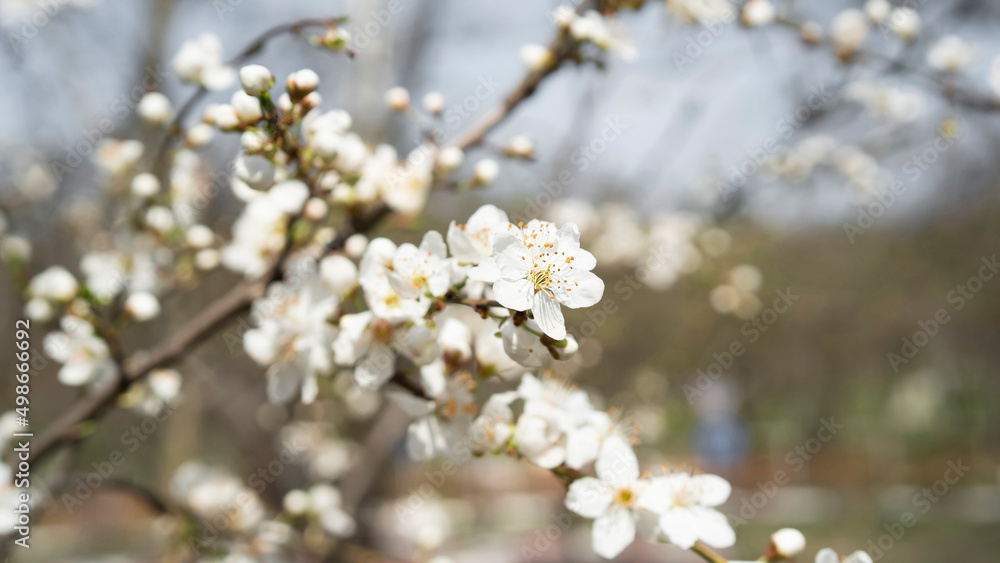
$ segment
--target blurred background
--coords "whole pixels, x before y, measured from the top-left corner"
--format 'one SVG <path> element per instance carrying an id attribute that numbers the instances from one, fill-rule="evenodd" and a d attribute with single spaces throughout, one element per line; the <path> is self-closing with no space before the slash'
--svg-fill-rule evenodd
<path id="1" fill-rule="evenodd" d="M 514 217 L 578 221 L 608 289 L 601 306 L 567 316 L 570 332 L 582 336 L 579 356 L 559 369 L 600 394 L 640 431 L 637 452 L 647 463 L 700 468 L 727 477 L 736 489 L 723 509 L 737 526 L 738 544 L 725 554 L 752 560 L 779 526 L 799 527 L 809 539 L 806 561 L 820 548 L 884 550 L 886 562 L 995 561 L 1000 549 L 1000 407 L 1000 285 L 995 258 L 1000 248 L 999 186 L 1000 109 L 991 86 L 991 64 L 999 54 L 1000 4 L 974 0 L 912 2 L 924 25 L 915 41 L 903 42 L 875 26 L 866 44 L 874 54 L 844 64 L 826 48 L 807 45 L 790 26 L 685 25 L 659 1 L 619 17 L 636 54 L 559 71 L 492 133 L 481 153 L 494 156 L 519 134 L 533 140 L 533 159 L 504 159 L 495 185 L 474 193 L 433 195 L 426 217 L 415 223 L 394 222 L 383 232 L 400 242 L 466 217 L 482 203 L 495 203 Z M 456 136 L 497 104 L 525 73 L 521 46 L 549 42 L 556 2 L 399 0 L 395 14 L 382 1 L 62 0 L 50 15 L 31 0 L 0 0 L 6 44 L 0 49 L 0 203 L 16 233 L 34 241 L 28 275 L 57 263 L 75 270 L 81 254 L 101 247 L 102 173 L 86 159 L 60 179 L 51 165 L 68 162 L 81 141 L 97 137 L 155 140 L 133 112 L 144 91 L 160 90 L 178 105 L 195 90 L 174 77 L 169 62 L 182 43 L 208 31 L 220 37 L 227 58 L 275 23 L 348 14 L 355 58 L 331 54 L 290 36 L 277 38 L 253 59 L 281 77 L 302 67 L 317 70 L 325 106 L 346 109 L 364 138 L 391 143 L 403 153 L 421 142 L 417 125 L 384 109 L 383 93 L 391 86 L 407 87 L 415 99 L 434 90 L 446 98 L 445 139 Z M 562 508 L 562 487 L 547 473 L 504 458 L 479 459 L 437 487 L 439 464 L 413 465 L 398 442 L 405 421 L 374 397 L 288 408 L 267 404 L 262 371 L 233 343 L 248 326 L 243 319 L 177 366 L 185 381 L 177 404 L 115 473 L 115 487 L 102 487 L 76 508 L 57 502 L 34 522 L 32 550 L 14 550 L 14 561 L 157 561 L 165 549 L 155 503 L 137 497 L 135 483 L 169 496 L 171 477 L 193 457 L 247 479 L 280 455 L 279 430 L 291 420 L 334 418 L 355 431 L 341 449 L 282 471 L 262 495 L 273 506 L 309 472 L 344 466 L 344 494 L 365 526 L 336 560 L 381 560 L 367 549 L 414 561 L 445 553 L 456 561 L 589 561 L 589 528 Z M 86 477 L 145 416 L 118 408 L 77 445 L 35 470 L 42 476 L 64 469 Z M 124 336 L 130 350 L 149 346 L 237 282 L 238 276 L 219 270 L 196 291 L 180 290 L 163 302 L 177 319 L 136 327 Z M 39 430 L 65 410 L 80 391 L 56 384 L 54 363 L 33 380 L 32 417 Z M 924 60 L 933 43 L 951 33 L 974 45 L 974 59 L 959 73 L 940 74 Z M 828 23 L 856 1 L 776 2 L 797 21 Z M 8 275 L 0 279 L 1 338 L 11 342 L 25 303 Z M 638 542 L 620 558 L 629 561 L 695 561 L 691 553 Z M 204 150 L 215 167 L 225 168 L 239 149 L 237 136 L 219 136 Z M 224 234 L 241 208 L 235 197 L 218 197 L 207 213 Z M 878 542 L 907 511 L 918 521 L 901 536 Z M 0 388 L 0 405 L 13 404 L 13 383 Z M 941 309 L 949 319 L 926 329 Z M 13 362 L 13 347 L 4 346 L 0 358 Z M 417 517 L 396 519 L 401 505 Z M 553 523 L 559 533 L 539 539 Z"/>

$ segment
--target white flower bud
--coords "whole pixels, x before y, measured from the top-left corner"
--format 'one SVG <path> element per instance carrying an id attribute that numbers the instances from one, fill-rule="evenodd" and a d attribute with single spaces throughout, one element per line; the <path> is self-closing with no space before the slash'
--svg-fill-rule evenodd
<path id="1" fill-rule="evenodd" d="M 865 14 L 858 10 L 850 9 L 839 13 L 832 22 L 831 35 L 839 51 L 846 55 L 854 52 L 865 40 L 869 33 L 869 22 Z"/>
<path id="2" fill-rule="evenodd" d="M 217 267 L 220 262 L 220 256 L 218 251 L 214 249 L 203 249 L 196 253 L 194 259 L 196 268 L 205 271 L 211 270 Z"/>
<path id="3" fill-rule="evenodd" d="M 157 92 L 149 92 L 144 95 L 138 105 L 137 110 L 141 118 L 151 125 L 158 126 L 162 125 L 170 119 L 171 105 L 167 97 L 161 93 Z"/>
<path id="4" fill-rule="evenodd" d="M 28 292 L 31 296 L 59 302 L 67 302 L 76 296 L 79 287 L 76 279 L 67 269 L 61 266 L 52 266 L 35 276 L 29 283 Z"/>
<path id="5" fill-rule="evenodd" d="M 20 261 L 27 261 L 31 257 L 32 247 L 30 241 L 24 237 L 16 236 L 8 236 L 0 239 L 0 256 L 5 262 Z"/>
<path id="6" fill-rule="evenodd" d="M 351 257 L 357 259 L 361 257 L 368 245 L 368 239 L 363 233 L 358 233 L 349 237 L 345 242 L 344 249 L 346 254 Z"/>
<path id="7" fill-rule="evenodd" d="M 565 5 L 560 5 L 552 14 L 553 19 L 559 28 L 563 29 L 568 29 L 578 17 L 577 13 L 571 6 Z"/>
<path id="8" fill-rule="evenodd" d="M 268 90 L 274 83 L 274 77 L 270 70 L 263 66 L 257 64 L 253 64 L 242 67 L 239 72 L 240 81 L 245 92 L 250 96 L 257 97 Z"/>
<path id="9" fill-rule="evenodd" d="M 317 92 L 311 92 L 302 99 L 300 103 L 303 109 L 303 112 L 306 113 L 317 107 L 322 103 L 322 99 L 321 95 Z"/>
<path id="10" fill-rule="evenodd" d="M 212 120 L 219 129 L 225 131 L 232 131 L 241 127 L 241 120 L 234 107 L 227 104 L 221 104 L 217 106 L 212 114 Z"/>
<path id="11" fill-rule="evenodd" d="M 772 23 L 776 17 L 776 11 L 774 5 L 768 0 L 751 0 L 742 8 L 741 18 L 744 24 L 750 27 L 763 26 Z"/>
<path id="12" fill-rule="evenodd" d="M 141 198 L 147 198 L 155 196 L 160 190 L 160 183 L 155 175 L 148 173 L 142 173 L 135 176 L 131 183 L 131 193 L 135 196 Z"/>
<path id="13" fill-rule="evenodd" d="M 786 558 L 794 557 L 801 553 L 805 548 L 806 544 L 806 539 L 802 533 L 798 530 L 793 528 L 784 528 L 775 532 L 771 537 L 771 543 L 777 555 Z"/>
<path id="14" fill-rule="evenodd" d="M 405 88 L 399 87 L 393 87 L 388 90 L 385 95 L 385 102 L 393 110 L 401 112 L 405 111 L 409 108 L 410 100 L 409 92 Z"/>
<path id="15" fill-rule="evenodd" d="M 520 135 L 511 139 L 505 148 L 505 153 L 510 156 L 518 158 L 529 159 L 534 158 L 534 145 L 532 141 L 528 136 Z"/>
<path id="16" fill-rule="evenodd" d="M 153 294 L 146 292 L 136 292 L 128 296 L 125 301 L 124 308 L 125 312 L 138 322 L 142 322 L 154 318 L 160 314 L 161 309 L 159 301 Z"/>
<path id="17" fill-rule="evenodd" d="M 303 214 L 306 219 L 313 221 L 318 221 L 325 217 L 328 211 L 328 206 L 325 201 L 319 198 L 313 197 L 308 200 L 305 205 Z"/>
<path id="18" fill-rule="evenodd" d="M 252 155 L 240 155 L 236 160 L 234 164 L 234 172 L 236 176 L 252 189 L 259 191 L 267 190 L 275 183 L 275 173 L 274 168 L 268 160 L 260 156 Z"/>
<path id="19" fill-rule="evenodd" d="M 268 139 L 264 132 L 259 130 L 248 130 L 241 135 L 241 144 L 247 153 L 258 153 L 263 150 Z"/>
<path id="20" fill-rule="evenodd" d="M 145 218 L 145 223 L 152 229 L 158 233 L 163 234 L 167 232 L 174 227 L 175 223 L 173 213 L 167 208 L 163 206 L 153 206 L 146 211 Z"/>
<path id="21" fill-rule="evenodd" d="M 291 111 L 293 107 L 293 102 L 292 104 L 291 98 L 287 92 L 281 94 L 278 99 L 277 104 L 278 109 L 282 111 L 283 113 L 287 113 Z"/>
<path id="22" fill-rule="evenodd" d="M 286 84 L 291 101 L 297 101 L 316 90 L 318 86 L 319 80 L 317 73 L 310 69 L 302 69 L 289 75 Z"/>
<path id="23" fill-rule="evenodd" d="M 284 497 L 282 503 L 283 509 L 290 514 L 296 516 L 304 514 L 310 508 L 310 498 L 309 494 L 302 490 L 295 489 L 287 493 Z"/>
<path id="24" fill-rule="evenodd" d="M 231 103 L 238 117 L 243 124 L 250 125 L 257 123 L 263 116 L 261 105 L 259 99 L 251 96 L 243 91 L 235 91 L 231 99 Z"/>
<path id="25" fill-rule="evenodd" d="M 881 22 L 888 16 L 892 8 L 891 3 L 887 0 L 869 0 L 864 7 L 865 11 L 871 20 L 875 22 Z"/>
<path id="26" fill-rule="evenodd" d="M 322 280 L 333 294 L 338 295 L 343 295 L 349 292 L 357 285 L 358 277 L 358 270 L 354 262 L 344 256 L 338 255 L 332 255 L 321 260 L 319 266 L 319 272 Z"/>
<path id="27" fill-rule="evenodd" d="M 554 60 L 554 58 L 550 50 L 543 46 L 535 44 L 526 44 L 520 48 L 520 56 L 522 61 L 530 71 L 540 71 L 551 65 Z"/>
<path id="28" fill-rule="evenodd" d="M 438 166 L 445 171 L 451 171 L 459 167 L 462 163 L 464 159 L 464 152 L 459 148 L 455 146 L 449 146 L 443 148 L 438 155 Z"/>
<path id="29" fill-rule="evenodd" d="M 212 126 L 206 123 L 199 123 L 188 129 L 185 135 L 185 142 L 192 148 L 199 148 L 209 143 L 213 137 L 215 132 Z"/>
<path id="30" fill-rule="evenodd" d="M 928 64 L 937 69 L 952 72 L 960 70 L 972 62 L 975 56 L 975 48 L 957 36 L 947 35 L 936 42 L 929 50 L 927 56 Z"/>
<path id="31" fill-rule="evenodd" d="M 51 304 L 47 300 L 39 298 L 33 298 L 26 303 L 24 311 L 25 316 L 32 320 L 40 322 L 46 322 L 52 319 L 55 311 Z"/>
<path id="32" fill-rule="evenodd" d="M 221 104 L 211 103 L 204 108 L 202 115 L 202 122 L 211 125 L 215 125 L 215 113 L 218 109 Z"/>
<path id="33" fill-rule="evenodd" d="M 151 371 L 147 377 L 149 388 L 157 398 L 169 402 L 176 398 L 180 391 L 182 380 L 180 373 L 173 369 L 160 368 Z"/>
<path id="34" fill-rule="evenodd" d="M 342 137 L 328 130 L 320 130 L 314 136 L 310 145 L 318 156 L 324 159 L 330 159 L 335 157 L 340 149 Z"/>
<path id="35" fill-rule="evenodd" d="M 890 29 L 905 40 L 913 40 L 920 31 L 922 26 L 922 22 L 918 13 L 913 9 L 906 7 L 893 9 L 890 15 Z"/>
<path id="36" fill-rule="evenodd" d="M 497 177 L 499 170 L 499 165 L 494 159 L 483 159 L 476 163 L 474 169 L 473 182 L 477 185 L 487 185 L 492 183 Z"/>
<path id="37" fill-rule="evenodd" d="M 204 225 L 196 224 L 188 228 L 185 234 L 185 239 L 188 245 L 194 248 L 200 249 L 210 246 L 215 239 L 215 235 L 211 229 Z"/>
<path id="38" fill-rule="evenodd" d="M 422 98 L 422 103 L 425 110 L 435 115 L 439 115 L 444 111 L 445 99 L 443 95 L 437 92 L 429 92 Z"/>

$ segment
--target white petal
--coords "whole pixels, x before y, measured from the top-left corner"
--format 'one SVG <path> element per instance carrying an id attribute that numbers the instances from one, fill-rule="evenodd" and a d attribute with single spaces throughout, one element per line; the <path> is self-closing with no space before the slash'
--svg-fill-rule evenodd
<path id="1" fill-rule="evenodd" d="M 729 498 L 732 489 L 730 483 L 724 479 L 718 476 L 705 474 L 692 477 L 692 485 L 698 488 L 701 494 L 698 501 L 702 506 L 711 507 L 717 506 L 723 503 Z"/>
<path id="2" fill-rule="evenodd" d="M 566 331 L 564 318 L 561 310 L 561 306 L 556 300 L 551 292 L 547 291 L 540 291 L 535 293 L 531 309 L 539 326 L 546 335 L 558 341 L 566 338 Z"/>
<path id="3" fill-rule="evenodd" d="M 573 482 L 568 489 L 565 502 L 567 508 L 578 515 L 588 518 L 597 518 L 606 512 L 613 500 L 613 493 L 611 488 L 601 481 L 592 477 L 583 477 Z"/>
<path id="4" fill-rule="evenodd" d="M 500 233 L 494 242 L 494 258 L 504 278 L 511 279 L 518 279 L 526 277 L 530 268 L 531 254 L 520 239 L 509 233 Z"/>
<path id="5" fill-rule="evenodd" d="M 580 308 L 593 306 L 600 301 L 605 290 L 605 285 L 602 279 L 591 272 L 575 271 L 567 280 L 567 291 L 560 291 L 556 298 L 569 308 Z"/>
<path id="6" fill-rule="evenodd" d="M 423 238 L 419 248 L 421 252 L 428 253 L 440 258 L 445 258 L 447 255 L 447 248 L 441 234 L 436 231 L 428 231 Z"/>
<path id="7" fill-rule="evenodd" d="M 683 549 L 690 549 L 698 539 L 698 532 L 694 520 L 693 514 L 688 510 L 675 508 L 668 511 L 661 515 L 659 522 L 660 529 L 669 542 Z"/>
<path id="8" fill-rule="evenodd" d="M 475 281 L 480 281 L 488 283 L 492 283 L 496 281 L 502 276 L 494 258 L 490 257 L 484 259 L 475 267 L 469 270 L 468 277 Z"/>
<path id="9" fill-rule="evenodd" d="M 596 459 L 600 450 L 600 446 L 601 442 L 597 430 L 589 426 L 587 426 L 576 430 L 570 431 L 567 436 L 567 456 L 566 463 L 570 468 L 579 469 L 588 463 Z"/>
<path id="10" fill-rule="evenodd" d="M 372 345 L 368 355 L 355 368 L 355 377 L 360 386 L 370 389 L 375 389 L 381 387 L 392 375 L 395 365 L 395 357 L 391 349 L 384 345 Z"/>
<path id="11" fill-rule="evenodd" d="M 718 548 L 723 548 L 732 546 L 736 541 L 735 533 L 724 514 L 716 510 L 697 506 L 692 508 L 692 512 L 696 515 L 697 534 L 702 541 L 710 546 Z"/>
<path id="12" fill-rule="evenodd" d="M 531 283 L 526 279 L 521 279 L 514 281 L 509 281 L 505 279 L 499 279 L 494 284 L 493 288 L 496 300 L 503 306 L 519 311 L 525 311 L 531 308 L 532 302 L 533 288 Z"/>
<path id="13" fill-rule="evenodd" d="M 71 363 L 63 366 L 58 373 L 58 379 L 62 384 L 70 386 L 76 386 L 84 384 L 90 381 L 94 373 L 94 368 L 93 364 L 87 363 Z"/>
<path id="14" fill-rule="evenodd" d="M 624 509 L 617 509 L 603 515 L 595 520 L 593 528 L 592 547 L 599 556 L 609 559 L 614 558 L 633 542 L 635 537 L 635 523 L 631 513 Z"/>
<path id="15" fill-rule="evenodd" d="M 483 258 L 464 231 L 458 227 L 455 221 L 452 221 L 447 232 L 447 242 L 452 256 L 458 259 L 460 262 L 474 264 L 480 262 Z"/>
<path id="16" fill-rule="evenodd" d="M 604 440 L 595 468 L 598 476 L 601 480 L 617 487 L 623 487 L 627 486 L 639 478 L 640 472 L 636 456 L 630 445 L 623 439 L 617 436 L 611 436 Z"/>

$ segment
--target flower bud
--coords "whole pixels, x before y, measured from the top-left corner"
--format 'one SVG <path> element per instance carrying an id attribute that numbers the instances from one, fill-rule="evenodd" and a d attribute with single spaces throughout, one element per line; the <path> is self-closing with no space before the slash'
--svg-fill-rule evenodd
<path id="1" fill-rule="evenodd" d="M 175 224 L 173 213 L 167 207 L 161 206 L 153 206 L 146 211 L 145 218 L 146 225 L 154 231 L 158 233 L 163 234 L 171 230 Z"/>
<path id="2" fill-rule="evenodd" d="M 523 135 L 519 135 L 510 140 L 504 150 L 507 155 L 511 157 L 529 160 L 534 158 L 534 145 L 531 139 Z"/>
<path id="3" fill-rule="evenodd" d="M 30 241 L 24 237 L 16 236 L 7 236 L 0 239 L 0 257 L 4 262 L 8 263 L 16 261 L 23 262 L 31 258 L 32 247 Z"/>
<path id="4" fill-rule="evenodd" d="M 459 148 L 455 146 L 444 147 L 439 153 L 437 163 L 439 168 L 445 172 L 450 172 L 459 167 L 462 163 L 464 159 L 464 152 Z"/>
<path id="5" fill-rule="evenodd" d="M 535 44 L 526 44 L 520 48 L 520 57 L 529 70 L 535 72 L 545 69 L 553 63 L 554 58 L 550 50 L 543 46 Z"/>
<path id="6" fill-rule="evenodd" d="M 305 218 L 311 221 L 318 221 L 325 217 L 328 211 L 328 206 L 324 200 L 315 197 L 310 199 L 306 202 L 303 213 Z"/>
<path id="7" fill-rule="evenodd" d="M 161 309 L 159 301 L 153 294 L 146 292 L 137 292 L 127 296 L 124 306 L 125 312 L 138 322 L 142 322 L 154 318 L 159 315 Z"/>
<path id="8" fill-rule="evenodd" d="M 435 92 L 430 92 L 425 95 L 422 100 L 423 106 L 426 111 L 435 115 L 439 115 L 444 111 L 445 100 L 442 94 Z"/>
<path id="9" fill-rule="evenodd" d="M 52 266 L 33 277 L 28 286 L 28 294 L 32 296 L 58 302 L 67 302 L 76 296 L 79 286 L 77 280 L 67 269 L 61 266 Z"/>
<path id="10" fill-rule="evenodd" d="M 319 266 L 319 272 L 322 280 L 333 294 L 338 295 L 343 295 L 349 292 L 357 285 L 358 277 L 358 270 L 354 262 L 344 256 L 338 255 L 332 255 L 321 260 Z"/>
<path id="11" fill-rule="evenodd" d="M 289 75 L 286 84 L 291 101 L 296 102 L 313 92 L 318 87 L 319 79 L 318 75 L 312 69 L 302 69 Z"/>
<path id="12" fill-rule="evenodd" d="M 242 67 L 239 72 L 240 81 L 245 92 L 250 96 L 257 97 L 268 90 L 274 83 L 274 77 L 270 70 L 263 66 L 257 64 L 253 64 Z"/>
<path id="13" fill-rule="evenodd" d="M 217 267 L 220 262 L 220 256 L 218 251 L 214 249 L 203 249 L 196 253 L 194 260 L 196 268 L 205 271 L 211 270 Z"/>
<path id="14" fill-rule="evenodd" d="M 483 159 L 476 163 L 474 170 L 473 181 L 475 185 L 482 186 L 490 184 L 496 179 L 499 171 L 499 165 L 495 160 L 489 159 Z"/>
<path id="15" fill-rule="evenodd" d="M 301 100 L 300 104 L 302 108 L 303 115 L 314 109 L 320 105 L 322 101 L 321 95 L 317 92 L 312 92 L 307 95 Z"/>
<path id="16" fill-rule="evenodd" d="M 141 118 L 150 125 L 159 126 L 167 122 L 170 118 L 171 106 L 167 97 L 161 93 L 157 92 L 150 92 L 145 94 L 138 104 L 137 110 Z"/>
<path id="17" fill-rule="evenodd" d="M 260 156 L 252 155 L 240 155 L 236 160 L 234 164 L 234 172 L 236 176 L 252 189 L 259 191 L 266 190 L 274 185 L 275 177 L 275 173 L 274 168 L 268 160 Z"/>
<path id="18" fill-rule="evenodd" d="M 185 235 L 185 240 L 191 247 L 200 249 L 210 246 L 215 239 L 215 235 L 211 229 L 204 225 L 196 224 L 188 228 Z"/>
<path id="19" fill-rule="evenodd" d="M 190 148 L 198 148 L 202 147 L 210 142 L 214 135 L 214 130 L 211 125 L 204 123 L 199 123 L 188 129 L 185 135 L 185 141 Z"/>
<path id="20" fill-rule="evenodd" d="M 409 93 L 405 88 L 399 87 L 395 87 L 388 90 L 385 95 L 385 101 L 388 106 L 395 111 L 403 112 L 409 108 L 410 102 L 410 97 Z"/>
<path id="21" fill-rule="evenodd" d="M 141 198 L 147 198 L 152 197 L 160 191 L 160 183 L 155 175 L 148 173 L 140 173 L 131 181 L 131 191 L 134 196 Z"/>
<path id="22" fill-rule="evenodd" d="M 790 558 L 796 556 L 804 550 L 806 545 L 806 540 L 803 534 L 799 530 L 792 528 L 784 528 L 775 532 L 771 537 L 771 547 L 776 555 L 783 558 Z"/>
<path id="23" fill-rule="evenodd" d="M 226 104 L 221 104 L 215 108 L 215 110 L 212 115 L 212 120 L 219 129 L 225 131 L 233 131 L 239 129 L 242 125 L 240 118 L 233 106 Z"/>
<path id="24" fill-rule="evenodd" d="M 32 320 L 39 322 L 46 322 L 52 319 L 55 312 L 53 307 L 47 300 L 39 298 L 33 298 L 26 303 L 24 311 L 25 316 Z"/>
<path id="25" fill-rule="evenodd" d="M 236 114 L 241 122 L 246 125 L 253 125 L 260 121 L 263 116 L 260 100 L 242 91 L 235 91 L 231 99 L 231 104 L 234 109 Z"/>
<path id="26" fill-rule="evenodd" d="M 772 23 L 776 17 L 776 11 L 774 5 L 768 0 L 751 0 L 743 6 L 741 14 L 741 19 L 744 25 L 751 27 L 763 26 Z"/>

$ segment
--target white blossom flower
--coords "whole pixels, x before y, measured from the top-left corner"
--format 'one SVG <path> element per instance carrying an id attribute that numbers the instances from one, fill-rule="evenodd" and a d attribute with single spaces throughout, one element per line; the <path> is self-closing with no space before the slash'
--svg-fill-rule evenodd
<path id="1" fill-rule="evenodd" d="M 409 243 L 402 244 L 395 250 L 387 276 L 388 281 L 399 296 L 405 299 L 414 299 L 426 294 L 436 297 L 442 297 L 449 288 L 451 278 L 447 260 L 447 248 L 441 235 L 435 231 L 429 231 L 424 236 L 419 248 Z"/>
<path id="2" fill-rule="evenodd" d="M 391 392 L 390 395 L 405 412 L 416 419 L 408 426 L 406 447 L 409 455 L 414 461 L 426 461 L 442 454 L 456 462 L 460 451 L 456 447 L 466 436 L 477 410 L 476 402 L 470 392 L 475 384 L 467 374 L 448 377 L 444 372 L 444 363 L 439 360 L 421 368 L 420 373 L 421 386 L 430 400 L 417 397 L 408 392 Z"/>
<path id="3" fill-rule="evenodd" d="M 497 321 L 493 319 L 487 319 L 477 334 L 474 341 L 474 352 L 481 377 L 496 375 L 504 379 L 512 379 L 524 373 L 524 368 L 506 353 L 503 339 L 498 335 L 500 328 Z"/>
<path id="4" fill-rule="evenodd" d="M 869 0 L 864 4 L 864 9 L 873 22 L 881 22 L 888 16 L 892 9 L 891 3 L 887 0 Z"/>
<path id="5" fill-rule="evenodd" d="M 469 430 L 469 434 L 471 438 L 473 450 L 479 453 L 495 452 L 507 445 L 514 432 L 514 415 L 510 404 L 519 397 L 516 392 L 506 392 L 492 395 L 484 404 L 481 414 L 474 420 Z"/>
<path id="6" fill-rule="evenodd" d="M 536 72 L 544 69 L 554 62 L 554 57 L 550 50 L 546 47 L 536 44 L 526 44 L 520 48 L 520 56 L 522 61 L 531 71 Z"/>
<path id="7" fill-rule="evenodd" d="M 444 111 L 445 99 L 443 95 L 437 92 L 428 92 L 422 99 L 422 104 L 425 110 L 435 115 L 439 115 Z"/>
<path id="8" fill-rule="evenodd" d="M 343 296 L 353 290 L 358 284 L 358 267 L 348 258 L 341 255 L 331 255 L 322 259 L 319 264 L 319 272 L 321 278 L 333 295 Z"/>
<path id="9" fill-rule="evenodd" d="M 728 0 L 667 0 L 667 6 L 668 12 L 675 14 L 685 23 L 720 21 L 726 22 L 733 21 L 735 10 Z"/>
<path id="10" fill-rule="evenodd" d="M 46 335 L 43 344 L 45 353 L 55 361 L 63 364 L 58 373 L 58 380 L 65 385 L 76 386 L 87 384 L 101 385 L 106 383 L 117 375 L 118 370 L 105 340 L 96 334 L 91 324 L 77 317 L 68 315 L 63 317 L 60 324 L 61 330 Z"/>
<path id="11" fill-rule="evenodd" d="M 557 230 L 552 223 L 534 220 L 523 228 L 510 225 L 508 230 L 497 235 L 493 244 L 493 257 L 484 260 L 468 273 L 472 279 L 491 283 L 498 302 L 505 307 L 519 311 L 531 311 L 536 321 L 546 335 L 560 341 L 567 336 L 561 305 L 573 308 L 589 307 L 600 301 L 604 291 L 604 282 L 590 271 L 596 266 L 596 258 L 579 246 L 579 231 L 574 223 L 569 223 Z"/>
<path id="12" fill-rule="evenodd" d="M 149 198 L 155 196 L 160 191 L 160 183 L 155 175 L 148 173 L 141 173 L 134 178 L 130 186 L 132 195 L 142 198 Z"/>
<path id="13" fill-rule="evenodd" d="M 583 517 L 595 519 L 592 534 L 592 547 L 599 556 L 610 559 L 615 557 L 634 541 L 638 522 L 648 508 L 645 506 L 648 481 L 641 478 L 637 459 L 630 446 L 623 440 L 614 439 L 607 442 L 596 462 L 597 477 L 583 477 L 570 484 L 565 503 L 571 511 Z"/>
<path id="14" fill-rule="evenodd" d="M 323 484 L 317 484 L 310 488 L 308 493 L 309 499 L 309 511 L 317 517 L 321 525 L 326 532 L 336 537 L 348 537 L 354 534 L 356 527 L 354 519 L 343 510 L 341 493 L 331 485 Z"/>
<path id="15" fill-rule="evenodd" d="M 503 211 L 490 203 L 481 207 L 471 215 L 465 224 L 457 224 L 454 220 L 450 223 L 447 234 L 448 246 L 452 256 L 461 265 L 477 265 L 485 258 L 492 256 L 493 242 L 495 235 L 499 233 L 501 228 L 509 225 L 508 215 Z"/>
<path id="16" fill-rule="evenodd" d="M 260 100 L 250 95 L 244 91 L 238 90 L 231 97 L 230 103 L 241 123 L 245 125 L 252 125 L 260 121 L 263 116 Z"/>
<path id="17" fill-rule="evenodd" d="M 299 287 L 285 283 L 270 284 L 266 297 L 255 304 L 257 316 L 262 319 L 256 328 L 246 331 L 243 340 L 247 354 L 259 364 L 268 365 L 268 397 L 274 403 L 284 403 L 292 399 L 298 391 L 303 403 L 311 403 L 318 392 L 317 377 L 332 372 L 331 347 L 336 335 L 334 327 L 328 322 L 339 308 L 339 299 L 325 291 L 317 279 L 309 279 Z"/>
<path id="18" fill-rule="evenodd" d="M 544 468 L 553 468 L 563 463 L 572 455 L 569 451 L 568 437 L 593 410 L 586 392 L 554 379 L 547 379 L 543 382 L 529 374 L 525 374 L 517 391 L 519 396 L 525 400 L 524 411 L 517 421 L 515 436 L 520 453 L 533 463 Z"/>
<path id="19" fill-rule="evenodd" d="M 286 80 L 286 86 L 292 101 L 299 101 L 316 90 L 319 84 L 319 77 L 317 73 L 310 69 L 301 69 L 301 70 L 291 73 Z"/>
<path id="20" fill-rule="evenodd" d="M 716 548 L 729 547 L 735 543 L 735 534 L 725 515 L 714 508 L 727 500 L 731 492 L 731 485 L 719 476 L 705 474 L 695 475 L 683 471 L 653 478 L 641 501 L 659 515 L 655 538 L 663 540 L 688 550 L 697 540 Z"/>
<path id="21" fill-rule="evenodd" d="M 222 44 L 214 34 L 204 33 L 196 39 L 185 42 L 172 61 L 173 68 L 182 79 L 199 84 L 210 90 L 222 90 L 228 88 L 235 79 L 236 74 L 234 69 L 224 64 L 222 58 Z"/>
<path id="22" fill-rule="evenodd" d="M 236 176 L 254 190 L 263 191 L 274 185 L 275 177 L 275 171 L 273 165 L 265 158 L 261 156 L 241 154 L 236 160 L 234 164 L 234 171 Z"/>

